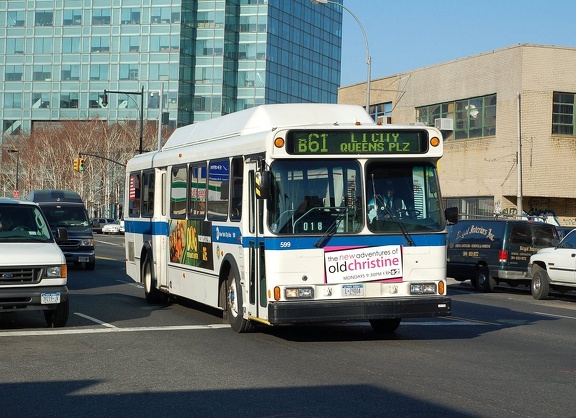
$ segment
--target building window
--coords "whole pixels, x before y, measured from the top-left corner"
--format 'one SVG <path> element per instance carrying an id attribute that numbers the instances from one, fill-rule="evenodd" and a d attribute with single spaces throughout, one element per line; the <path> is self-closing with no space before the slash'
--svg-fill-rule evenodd
<path id="1" fill-rule="evenodd" d="M 37 53 L 52 53 L 52 38 L 38 38 L 34 39 L 34 52 Z"/>
<path id="2" fill-rule="evenodd" d="M 23 54 L 24 52 L 24 39 L 22 38 L 9 38 L 8 40 L 7 38 L 6 52 L 9 54 Z"/>
<path id="3" fill-rule="evenodd" d="M 139 8 L 126 8 L 121 10 L 121 23 L 124 24 L 140 24 L 140 17 L 141 13 Z"/>
<path id="4" fill-rule="evenodd" d="M 90 92 L 92 93 L 89 93 L 89 105 L 88 103 L 89 108 L 102 108 L 102 96 L 98 93 L 94 92 Z"/>
<path id="5" fill-rule="evenodd" d="M 35 16 L 35 25 L 38 26 L 52 26 L 53 24 L 53 12 L 49 11 L 36 11 Z"/>
<path id="6" fill-rule="evenodd" d="M 22 94 L 20 93 L 5 93 L 4 96 L 4 108 L 22 108 Z"/>
<path id="7" fill-rule="evenodd" d="M 93 37 L 92 39 L 91 52 L 109 52 L 110 48 L 110 38 L 108 37 Z"/>
<path id="8" fill-rule="evenodd" d="M 8 65 L 6 66 L 5 67 L 5 81 L 22 81 L 23 79 L 23 66 L 21 65 Z"/>
<path id="9" fill-rule="evenodd" d="M 139 36 L 123 36 L 125 37 L 121 37 L 120 43 L 121 43 L 120 47 L 120 51 L 123 52 L 139 52 L 140 39 Z"/>
<path id="10" fill-rule="evenodd" d="M 151 17 L 151 23 L 171 23 L 171 21 L 172 17 L 171 8 L 167 7 L 163 8 L 152 8 Z M 178 15 L 178 20 L 179 18 L 179 13 Z"/>
<path id="11" fill-rule="evenodd" d="M 43 66 L 34 66 L 33 69 L 33 80 L 36 81 L 50 81 L 51 79 L 51 66 L 49 65 L 45 65 Z"/>
<path id="12" fill-rule="evenodd" d="M 60 108 L 78 108 L 79 98 L 79 94 L 75 92 L 73 93 L 62 93 L 60 99 Z"/>
<path id="13" fill-rule="evenodd" d="M 109 78 L 109 66 L 105 64 L 93 64 L 90 68 L 90 80 L 108 80 Z"/>
<path id="14" fill-rule="evenodd" d="M 80 38 L 76 37 L 66 37 L 62 38 L 62 47 L 63 53 L 76 53 L 80 52 Z"/>
<path id="15" fill-rule="evenodd" d="M 16 135 L 20 134 L 21 130 L 21 121 L 13 120 L 4 120 L 3 123 L 3 134 L 6 135 Z"/>
<path id="16" fill-rule="evenodd" d="M 21 27 L 25 26 L 25 11 L 9 11 L 8 14 L 7 19 L 8 27 Z"/>
<path id="17" fill-rule="evenodd" d="M 476 138 L 488 136 L 492 136 L 496 134 L 496 94 L 490 95 L 437 104 L 416 108 L 417 117 L 417 121 L 423 123 L 428 126 L 434 126 L 437 118 L 447 118 L 454 120 L 454 132 L 447 134 L 446 139 L 459 139 Z"/>
<path id="18" fill-rule="evenodd" d="M 373 120 L 378 122 L 380 117 L 383 123 L 390 123 L 385 119 L 392 116 L 392 108 L 393 110 L 392 102 L 379 103 L 381 104 L 370 105 L 370 111 L 369 113 Z"/>
<path id="19" fill-rule="evenodd" d="M 42 108 L 50 108 L 50 94 L 48 93 L 33 93 L 32 96 L 32 107 L 33 109 Z"/>
<path id="20" fill-rule="evenodd" d="M 111 13 L 110 9 L 94 9 L 92 15 L 92 24 L 95 25 L 109 25 L 110 23 L 110 17 Z"/>
<path id="21" fill-rule="evenodd" d="M 80 10 L 64 10 L 63 13 L 63 26 L 77 25 L 81 25 L 82 21 L 82 11 Z"/>
<path id="22" fill-rule="evenodd" d="M 552 134 L 565 135 L 574 135 L 575 115 L 574 111 L 575 95 L 574 93 L 553 92 L 553 99 L 552 122 Z"/>
<path id="23" fill-rule="evenodd" d="M 138 64 L 122 64 L 120 65 L 119 74 L 119 78 L 122 80 L 138 80 Z"/>
<path id="24" fill-rule="evenodd" d="M 446 198 L 444 207 L 458 207 L 459 219 L 474 219 L 480 217 L 492 217 L 496 215 L 494 205 L 494 201 L 493 197 L 463 197 L 459 198 Z"/>
<path id="25" fill-rule="evenodd" d="M 80 76 L 80 66 L 78 65 L 63 65 L 62 67 L 61 78 L 63 81 L 75 81 L 79 80 Z"/>

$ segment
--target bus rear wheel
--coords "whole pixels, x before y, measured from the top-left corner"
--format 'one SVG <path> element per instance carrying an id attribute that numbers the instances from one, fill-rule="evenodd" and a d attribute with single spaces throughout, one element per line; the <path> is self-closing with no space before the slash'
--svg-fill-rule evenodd
<path id="1" fill-rule="evenodd" d="M 251 322 L 243 318 L 243 298 L 241 290 L 241 285 L 238 278 L 238 274 L 232 268 L 227 279 L 226 292 L 226 305 L 228 320 L 232 329 L 236 332 L 241 333 L 252 331 L 254 327 Z"/>
<path id="2" fill-rule="evenodd" d="M 381 332 L 391 333 L 397 330 L 401 322 L 401 318 L 391 318 L 389 319 L 373 319 L 369 321 L 374 331 Z"/>

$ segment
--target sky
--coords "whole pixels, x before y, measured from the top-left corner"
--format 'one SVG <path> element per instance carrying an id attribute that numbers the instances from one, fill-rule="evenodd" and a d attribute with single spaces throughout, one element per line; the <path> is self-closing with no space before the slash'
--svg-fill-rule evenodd
<path id="1" fill-rule="evenodd" d="M 367 82 L 366 45 L 360 26 L 365 29 L 371 60 L 371 76 L 372 80 L 524 43 L 570 47 L 576 47 L 576 0 L 570 0 L 425 0 L 344 0 L 344 5 L 350 12 L 343 10 L 343 33 L 341 86 Z M 358 18 L 359 24 L 353 19 L 351 12 Z M 331 4 L 319 7 L 338 7 Z"/>

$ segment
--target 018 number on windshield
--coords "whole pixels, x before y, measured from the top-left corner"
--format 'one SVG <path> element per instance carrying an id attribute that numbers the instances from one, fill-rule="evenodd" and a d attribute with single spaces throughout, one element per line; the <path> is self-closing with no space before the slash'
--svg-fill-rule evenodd
<path id="1" fill-rule="evenodd" d="M 305 232 L 321 232 L 323 229 L 323 222 L 319 221 L 315 221 L 317 222 L 303 222 L 302 225 L 302 230 Z"/>

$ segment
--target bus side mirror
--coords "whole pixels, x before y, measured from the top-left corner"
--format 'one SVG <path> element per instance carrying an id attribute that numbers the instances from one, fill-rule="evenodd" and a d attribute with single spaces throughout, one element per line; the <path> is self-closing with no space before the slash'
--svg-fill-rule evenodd
<path id="1" fill-rule="evenodd" d="M 255 190 L 257 199 L 269 199 L 271 196 L 272 172 L 266 170 L 265 171 L 257 172 L 255 178 Z"/>
<path id="2" fill-rule="evenodd" d="M 445 211 L 445 216 L 448 223 L 452 224 L 456 224 L 458 221 L 458 208 L 456 207 L 452 207 L 450 208 L 446 208 Z"/>

